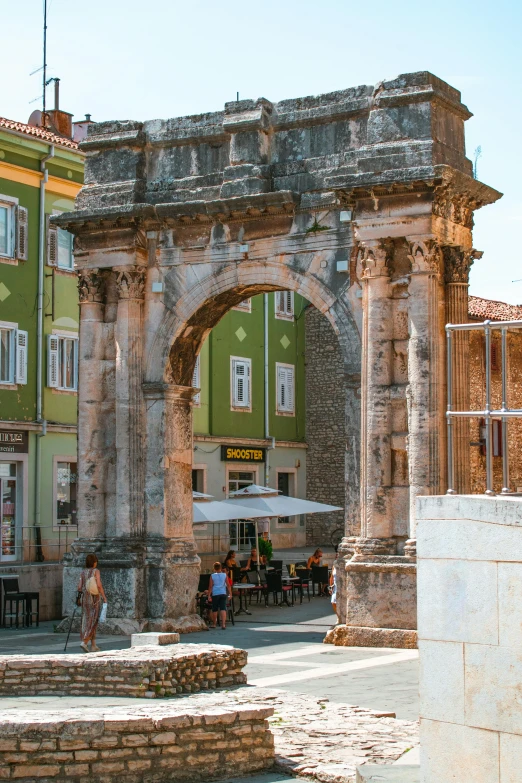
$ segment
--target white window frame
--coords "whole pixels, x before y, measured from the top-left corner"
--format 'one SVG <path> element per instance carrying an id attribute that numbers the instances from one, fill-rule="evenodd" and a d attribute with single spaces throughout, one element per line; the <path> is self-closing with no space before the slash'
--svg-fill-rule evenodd
<path id="1" fill-rule="evenodd" d="M 48 335 L 47 346 L 47 383 L 48 387 L 67 393 L 77 394 L 78 388 L 79 352 L 78 332 L 70 332 L 53 330 L 52 334 Z M 59 366 L 60 341 L 73 340 L 75 344 L 74 349 L 75 370 L 74 375 L 74 387 L 66 387 L 60 384 L 60 376 L 64 376 L 64 368 Z M 55 351 L 51 352 L 51 342 L 54 338 L 58 341 L 58 345 L 56 349 L 56 357 L 52 356 Z M 55 357 L 57 363 L 57 376 L 55 381 L 52 376 L 53 372 L 52 364 Z"/>
<path id="2" fill-rule="evenodd" d="M 192 387 L 195 388 L 201 389 L 201 371 L 200 354 L 198 354 L 195 363 L 193 372 L 192 383 Z M 201 406 L 201 395 L 199 391 L 198 393 L 193 396 L 193 404 L 196 408 Z"/>
<path id="3" fill-rule="evenodd" d="M 251 313 L 252 311 L 252 299 L 250 298 L 245 300 L 244 300 L 232 308 L 234 310 Z"/>
<path id="4" fill-rule="evenodd" d="M 69 232 L 58 227 L 53 227 L 49 226 L 49 231 L 56 230 L 56 236 L 55 240 L 56 244 L 55 253 L 55 264 L 56 268 L 62 270 L 62 271 L 75 272 L 74 261 L 74 256 L 73 235 Z M 66 265 L 60 264 L 60 238 L 61 234 L 66 234 L 71 237 L 71 245 L 70 264 Z M 64 213 L 60 210 L 53 210 L 52 215 L 56 216 Z"/>
<path id="5" fill-rule="evenodd" d="M 0 206 L 6 208 L 7 208 L 8 222 L 7 228 L 8 236 L 8 242 L 7 253 L 0 252 L 0 259 L 5 260 L 14 261 L 16 257 L 16 209 L 18 205 L 18 199 L 2 194 L 0 194 Z"/>
<path id="6" fill-rule="evenodd" d="M 252 412 L 252 359 L 250 358 L 234 356 L 230 356 L 230 402 L 231 410 L 239 412 Z M 247 384 L 248 398 L 246 403 L 239 403 L 236 396 L 236 375 L 235 370 L 236 362 L 241 362 L 248 366 Z"/>
<path id="7" fill-rule="evenodd" d="M 296 380 L 295 365 L 293 364 L 282 363 L 276 362 L 276 415 L 285 416 L 295 416 L 296 385 Z M 280 370 L 292 370 L 292 396 L 291 405 L 283 405 L 281 401 L 281 393 Z"/>
<path id="8" fill-rule="evenodd" d="M 11 322 L 0 321 L 0 329 L 4 329 L 10 332 L 10 357 L 9 380 L 0 380 L 0 387 L 17 388 L 18 385 L 27 385 L 27 363 L 28 341 L 28 334 L 25 330 L 20 330 L 17 323 Z"/>
<path id="9" fill-rule="evenodd" d="M 293 479 L 292 480 L 293 485 L 292 489 L 293 493 L 288 497 L 297 497 L 297 488 L 298 472 L 297 468 L 287 467 L 278 467 L 276 470 L 276 478 L 275 487 L 278 487 L 279 481 L 278 481 L 280 473 L 286 473 L 292 475 Z M 279 521 L 279 518 L 276 518 L 276 528 L 283 530 L 298 526 L 300 515 L 289 515 L 289 522 L 285 523 Z"/>
<path id="10" fill-rule="evenodd" d="M 58 463 L 61 462 L 73 463 L 77 464 L 77 485 L 78 483 L 78 458 L 77 453 L 73 455 L 53 455 L 53 504 L 52 519 L 53 529 L 57 530 L 64 529 L 77 528 L 77 525 L 63 525 L 59 524 L 57 514 L 57 477 Z"/>
<path id="11" fill-rule="evenodd" d="M 192 466 L 192 470 L 202 471 L 202 475 L 203 483 L 202 493 L 207 493 L 207 477 L 208 465 L 204 463 L 194 463 Z"/>
<path id="12" fill-rule="evenodd" d="M 285 290 L 281 291 L 275 291 L 274 296 L 275 318 L 282 320 L 294 320 L 294 292 L 289 290 Z"/>

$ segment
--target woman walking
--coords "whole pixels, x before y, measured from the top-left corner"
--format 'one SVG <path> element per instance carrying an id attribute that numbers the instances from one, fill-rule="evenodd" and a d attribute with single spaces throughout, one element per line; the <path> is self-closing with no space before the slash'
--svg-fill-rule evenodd
<path id="1" fill-rule="evenodd" d="M 209 591 L 212 601 L 212 610 L 211 614 L 212 624 L 211 628 L 216 628 L 218 611 L 220 616 L 220 624 L 223 631 L 226 627 L 227 601 L 227 594 L 232 597 L 231 589 L 226 573 L 222 569 L 221 563 L 217 562 L 214 565 L 214 572 L 210 578 Z"/>
<path id="2" fill-rule="evenodd" d="M 102 602 L 106 604 L 106 597 L 97 565 L 97 558 L 95 554 L 87 554 L 85 568 L 81 574 L 77 589 L 81 594 L 82 618 L 80 636 L 82 650 L 87 653 L 100 651 L 95 642 Z M 91 650 L 87 647 L 89 640 L 91 644 Z"/>

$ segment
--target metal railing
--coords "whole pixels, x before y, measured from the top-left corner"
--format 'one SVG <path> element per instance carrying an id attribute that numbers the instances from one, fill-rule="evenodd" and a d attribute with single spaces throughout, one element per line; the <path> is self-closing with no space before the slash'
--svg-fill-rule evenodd
<path id="1" fill-rule="evenodd" d="M 522 320 L 516 320 L 499 322 L 486 320 L 482 323 L 446 324 L 447 357 L 447 412 L 448 470 L 448 487 L 447 494 L 456 494 L 454 471 L 454 442 L 453 423 L 456 418 L 475 418 L 484 419 L 485 435 L 484 439 L 486 462 L 486 495 L 495 495 L 493 487 L 493 461 L 492 424 L 494 419 L 501 420 L 502 489 L 500 494 L 510 494 L 509 481 L 508 419 L 522 418 L 522 409 L 508 408 L 507 347 L 507 334 L 510 329 L 522 329 Z M 480 330 L 484 333 L 485 367 L 485 402 L 483 410 L 459 411 L 453 409 L 453 332 Z M 492 410 L 491 345 L 491 335 L 493 330 L 501 330 L 501 408 Z"/>
<path id="2" fill-rule="evenodd" d="M 78 527 L 75 523 L 66 525 L 30 526 L 23 526 L 18 529 L 17 540 L 9 549 L 14 550 L 14 557 L 8 556 L 0 560 L 0 566 L 10 564 L 17 565 L 32 563 L 59 563 L 63 555 L 67 552 L 74 539 L 78 537 Z"/>

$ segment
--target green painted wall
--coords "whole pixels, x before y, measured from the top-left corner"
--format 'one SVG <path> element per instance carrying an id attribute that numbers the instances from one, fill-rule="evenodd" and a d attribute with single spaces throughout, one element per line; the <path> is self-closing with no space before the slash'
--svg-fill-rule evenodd
<path id="1" fill-rule="evenodd" d="M 252 298 L 252 311 L 230 310 L 211 332 L 201 351 L 200 381 L 202 390 L 201 406 L 194 409 L 194 433 L 199 434 L 253 438 L 264 438 L 264 312 L 263 295 Z M 269 368 L 270 434 L 279 440 L 305 441 L 305 404 L 304 359 L 305 345 L 304 312 L 308 302 L 297 294 L 294 298 L 294 317 L 292 321 L 275 318 L 275 294 L 269 294 Z M 252 411 L 231 410 L 230 356 L 252 359 L 251 391 Z M 276 362 L 295 365 L 296 389 L 294 416 L 276 415 Z"/>

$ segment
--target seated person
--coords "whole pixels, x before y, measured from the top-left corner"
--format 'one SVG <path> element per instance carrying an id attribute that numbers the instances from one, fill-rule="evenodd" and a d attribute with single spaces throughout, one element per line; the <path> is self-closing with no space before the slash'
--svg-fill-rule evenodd
<path id="1" fill-rule="evenodd" d="M 310 557 L 307 562 L 307 568 L 310 569 L 314 566 L 322 566 L 322 558 L 323 554 L 321 549 L 319 547 Z M 328 595 L 328 585 L 320 583 L 319 586 L 319 595 L 324 596 Z"/>
<path id="2" fill-rule="evenodd" d="M 257 569 L 258 555 L 257 548 L 252 548 L 246 567 L 241 570 L 246 571 L 252 571 Z M 267 561 L 266 556 L 260 554 L 259 559 L 259 565 L 267 565 Z"/>
<path id="3" fill-rule="evenodd" d="M 319 547 L 308 559 L 307 564 L 307 568 L 310 569 L 314 566 L 322 566 L 322 558 L 323 554 L 321 549 Z"/>
<path id="4" fill-rule="evenodd" d="M 236 554 L 234 550 L 229 550 L 226 556 L 223 564 L 224 568 L 228 571 L 235 567 L 238 567 L 238 563 L 236 561 Z"/>

